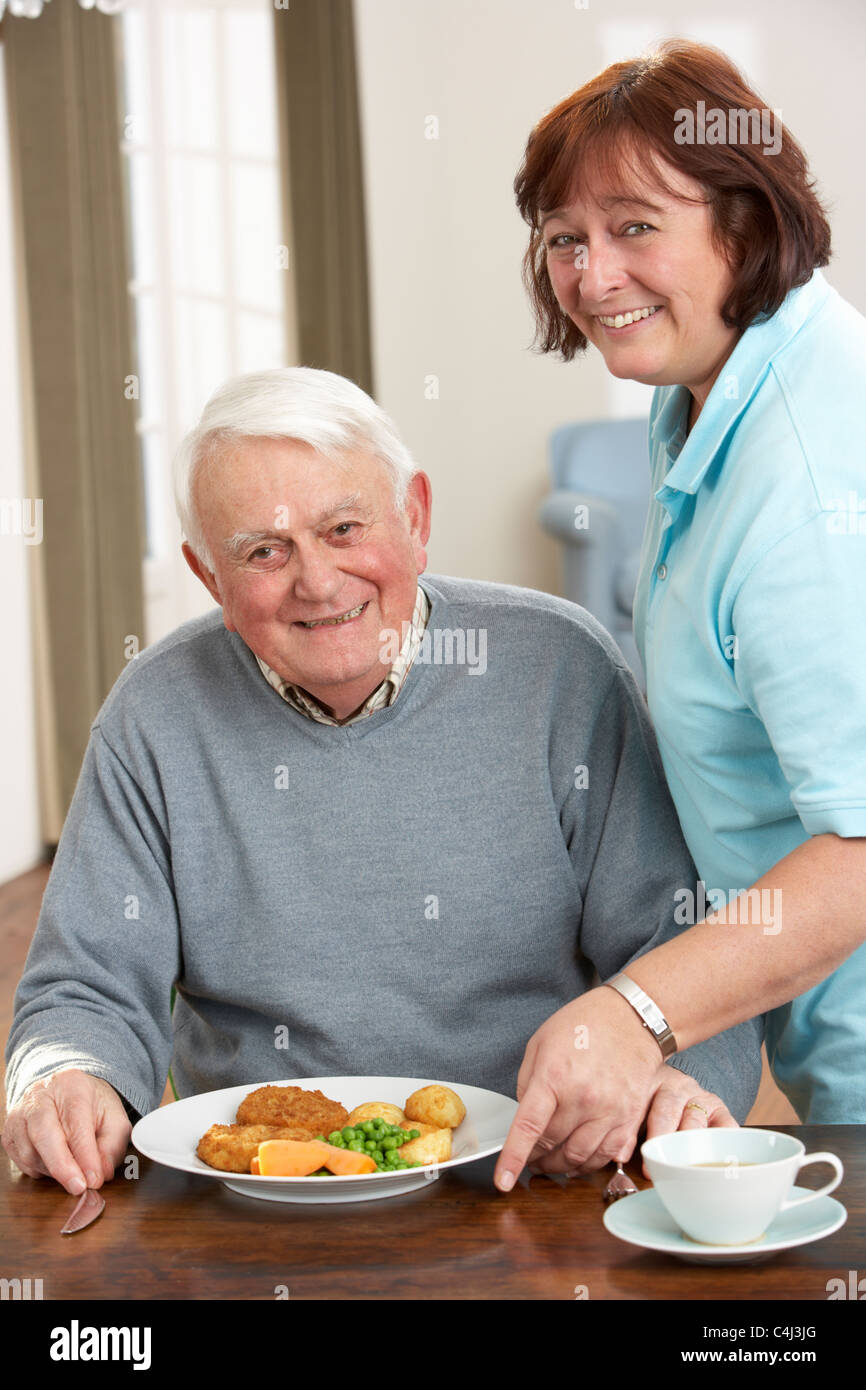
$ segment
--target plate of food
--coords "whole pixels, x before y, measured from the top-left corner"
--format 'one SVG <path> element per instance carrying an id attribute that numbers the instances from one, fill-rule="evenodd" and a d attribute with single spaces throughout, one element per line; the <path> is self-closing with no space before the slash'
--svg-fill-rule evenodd
<path id="1" fill-rule="evenodd" d="M 132 1142 L 143 1155 L 166 1166 L 216 1179 L 242 1195 L 282 1202 L 345 1202 L 389 1197 L 425 1187 L 445 1170 L 501 1151 L 517 1108 L 516 1100 L 478 1087 L 419 1078 L 357 1077 L 302 1078 L 229 1087 L 180 1100 L 145 1115 L 132 1129 Z"/>

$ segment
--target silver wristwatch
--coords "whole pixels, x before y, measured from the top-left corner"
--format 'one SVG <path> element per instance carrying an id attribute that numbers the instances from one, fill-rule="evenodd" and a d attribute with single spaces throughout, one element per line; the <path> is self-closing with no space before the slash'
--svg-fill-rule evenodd
<path id="1" fill-rule="evenodd" d="M 641 1018 L 644 1025 L 652 1034 L 659 1045 L 664 1061 L 678 1051 L 676 1039 L 670 1027 L 659 1008 L 641 988 L 625 974 L 618 973 L 603 983 L 618 991 L 635 1010 Z"/>

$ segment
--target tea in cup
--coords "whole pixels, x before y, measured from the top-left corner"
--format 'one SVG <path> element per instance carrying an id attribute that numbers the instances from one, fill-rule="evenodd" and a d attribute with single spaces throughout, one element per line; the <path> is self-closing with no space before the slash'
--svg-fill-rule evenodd
<path id="1" fill-rule="evenodd" d="M 826 1152 L 807 1154 L 801 1140 L 773 1130 L 717 1128 L 681 1131 L 649 1139 L 640 1147 L 644 1163 L 661 1202 L 686 1235 L 697 1242 L 722 1246 L 740 1245 L 760 1240 L 775 1217 L 782 1211 L 804 1205 L 836 1189 L 845 1172 L 837 1156 Z M 796 1198 L 789 1197 L 801 1167 L 819 1162 L 827 1163 L 835 1169 L 833 1180 L 818 1190 Z"/>

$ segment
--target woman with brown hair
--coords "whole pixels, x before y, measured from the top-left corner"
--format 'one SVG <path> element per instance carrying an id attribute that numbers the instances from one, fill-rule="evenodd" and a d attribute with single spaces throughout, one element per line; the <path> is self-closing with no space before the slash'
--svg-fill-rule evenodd
<path id="1" fill-rule="evenodd" d="M 766 1046 L 775 1078 L 806 1122 L 866 1122 L 866 517 L 861 485 L 866 413 L 866 321 L 824 280 L 831 234 L 800 147 L 725 55 L 707 46 L 671 39 L 647 57 L 613 65 L 557 106 L 533 129 L 515 185 L 518 206 L 531 231 L 524 269 L 542 350 L 569 360 L 593 345 L 612 374 L 655 386 L 649 425 L 651 498 L 634 609 L 635 634 L 647 677 L 647 699 L 681 825 L 702 881 L 699 894 L 684 893 L 679 920 L 692 928 L 638 959 L 609 989 L 604 984 L 543 1025 L 519 1080 L 520 1112 L 496 1169 L 500 1186 L 528 1160 L 547 1170 L 585 1171 L 630 1153 L 657 1082 L 660 1057 L 648 1036 L 684 1048 L 758 1014 L 766 1014 Z M 669 1128 L 706 1124 L 708 1119 L 683 1101 Z M 569 1043 L 577 1025 L 589 1028 L 593 1046 L 580 1052 Z"/>

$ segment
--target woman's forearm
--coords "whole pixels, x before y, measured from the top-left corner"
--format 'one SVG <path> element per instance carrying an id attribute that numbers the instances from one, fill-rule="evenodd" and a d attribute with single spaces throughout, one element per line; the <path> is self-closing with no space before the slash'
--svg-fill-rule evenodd
<path id="1" fill-rule="evenodd" d="M 752 886 L 750 899 L 741 897 L 716 914 L 707 909 L 706 918 L 674 940 L 652 950 L 628 967 L 627 974 L 656 1002 L 673 1030 L 681 1051 L 745 1020 L 792 1000 L 826 978 L 866 939 L 866 839 L 845 839 L 828 834 L 812 837 L 779 862 Z"/>

